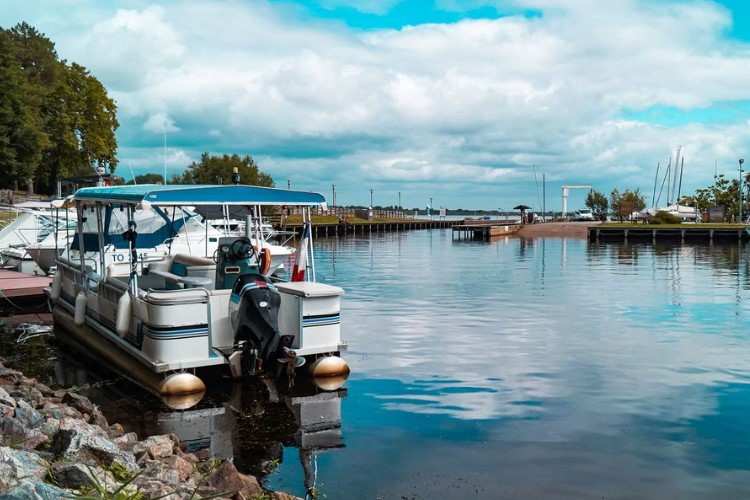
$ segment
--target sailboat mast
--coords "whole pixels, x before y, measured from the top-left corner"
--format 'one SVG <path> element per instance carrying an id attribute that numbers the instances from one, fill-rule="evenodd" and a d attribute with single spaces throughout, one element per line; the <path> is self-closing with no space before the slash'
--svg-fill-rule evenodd
<path id="1" fill-rule="evenodd" d="M 681 190 L 681 186 L 683 173 L 684 165 L 684 156 L 681 160 L 680 174 L 677 194 L 677 198 L 676 202 L 678 206 L 678 211 L 679 209 L 679 205 Z"/>
<path id="2" fill-rule="evenodd" d="M 657 169 L 656 171 L 654 185 L 652 199 L 652 208 L 655 209 L 656 207 L 656 188 L 658 181 L 658 177 L 660 166 L 660 162 L 657 162 Z"/>

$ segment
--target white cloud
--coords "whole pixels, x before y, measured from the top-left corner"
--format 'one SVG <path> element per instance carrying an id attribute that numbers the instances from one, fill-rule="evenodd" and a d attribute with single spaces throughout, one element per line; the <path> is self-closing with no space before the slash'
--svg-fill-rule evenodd
<path id="1" fill-rule="evenodd" d="M 665 161 L 679 144 L 687 148 L 684 185 L 689 189 L 711 183 L 714 161 L 728 165 L 750 139 L 747 123 L 697 124 L 668 127 L 622 119 L 621 110 L 646 110 L 655 105 L 685 109 L 709 107 L 718 102 L 750 100 L 750 72 L 740 71 L 750 63 L 749 46 L 722 36 L 731 23 L 729 11 L 709 2 L 688 2 L 517 0 L 514 7 L 540 9 L 542 17 L 511 16 L 494 20 L 467 20 L 450 24 L 424 24 L 396 30 L 349 30 L 341 23 L 306 18 L 303 10 L 261 3 L 210 2 L 192 1 L 107 11 L 99 4 L 89 4 L 88 16 L 75 16 L 73 25 L 63 28 L 64 13 L 46 12 L 40 29 L 57 42 L 62 57 L 84 64 L 103 81 L 118 103 L 122 152 L 146 142 L 160 146 L 141 131 L 162 132 L 165 124 L 195 159 L 201 152 L 252 154 L 264 160 L 260 165 L 280 181 L 291 177 L 310 188 L 335 182 L 342 187 L 340 203 L 363 203 L 369 200 L 345 197 L 362 180 L 376 185 L 380 191 L 405 191 L 420 199 L 432 192 L 450 206 L 495 206 L 499 197 L 510 197 L 508 204 L 526 201 L 534 192 L 531 164 L 546 172 L 549 183 L 587 182 L 606 192 L 615 187 L 639 187 L 648 192 L 656 163 Z M 362 3 L 363 12 L 388 12 L 394 1 Z M 325 6 L 332 8 L 344 3 L 331 0 Z"/>
<path id="2" fill-rule="evenodd" d="M 143 129 L 147 131 L 161 134 L 164 133 L 170 133 L 179 131 L 180 129 L 176 127 L 173 119 L 163 112 L 159 112 L 150 116 L 143 125 Z"/>

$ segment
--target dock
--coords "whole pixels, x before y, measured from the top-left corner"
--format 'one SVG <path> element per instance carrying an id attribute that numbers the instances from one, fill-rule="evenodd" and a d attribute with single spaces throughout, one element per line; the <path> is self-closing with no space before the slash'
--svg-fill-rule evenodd
<path id="1" fill-rule="evenodd" d="M 351 235 L 414 230 L 441 228 L 448 228 L 463 222 L 461 221 L 433 220 L 413 220 L 409 221 L 351 223 L 345 226 L 338 224 L 319 224 L 313 223 L 311 229 L 314 237 Z M 274 223 L 274 228 L 289 231 L 294 231 L 300 236 L 304 227 L 300 224 L 288 224 L 284 227 Z"/>
<path id="2" fill-rule="evenodd" d="M 738 226 L 732 226 L 724 228 L 718 227 L 701 227 L 701 224 L 691 225 L 684 227 L 673 227 L 643 226 L 623 224 L 623 227 L 603 226 L 595 226 L 589 227 L 589 240 L 593 242 L 600 241 L 640 241 L 691 242 L 709 242 L 720 241 L 725 242 L 750 240 L 750 233 L 746 227 Z"/>
<path id="3" fill-rule="evenodd" d="M 44 288 L 49 286 L 51 282 L 51 278 L 47 277 L 33 276 L 9 270 L 0 270 L 0 314 L 14 313 L 33 310 L 42 306 L 47 302 L 46 296 L 43 291 Z"/>
<path id="4" fill-rule="evenodd" d="M 506 236 L 514 234 L 523 226 L 518 223 L 512 223 L 500 224 L 496 221 L 492 222 L 482 223 L 461 224 L 452 226 L 452 234 L 453 238 L 468 240 L 474 240 L 489 241 L 495 237 Z"/>

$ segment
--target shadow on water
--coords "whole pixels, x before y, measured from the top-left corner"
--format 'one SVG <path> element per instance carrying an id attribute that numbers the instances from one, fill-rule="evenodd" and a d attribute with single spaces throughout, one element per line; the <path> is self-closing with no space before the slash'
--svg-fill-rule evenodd
<path id="1" fill-rule="evenodd" d="M 17 369 L 54 389 L 70 389 L 84 395 L 97 405 L 111 423 L 120 423 L 127 432 L 136 432 L 141 440 L 150 435 L 175 434 L 190 453 L 205 450 L 212 458 L 231 459 L 240 472 L 252 474 L 262 481 L 282 463 L 285 448 L 297 448 L 304 477 L 298 478 L 309 492 L 315 488 L 313 470 L 317 451 L 344 447 L 341 425 L 341 401 L 348 393 L 343 387 L 344 379 L 330 379 L 321 383 L 325 390 L 304 374 L 298 374 L 291 389 L 286 382 L 277 385 L 271 378 L 257 377 L 238 383 L 216 377 L 208 385 L 203 397 L 162 400 L 87 356 L 58 341 L 53 333 L 30 337 L 19 343 L 16 328 L 6 327 L 0 335 L 0 354 L 8 367 Z"/>

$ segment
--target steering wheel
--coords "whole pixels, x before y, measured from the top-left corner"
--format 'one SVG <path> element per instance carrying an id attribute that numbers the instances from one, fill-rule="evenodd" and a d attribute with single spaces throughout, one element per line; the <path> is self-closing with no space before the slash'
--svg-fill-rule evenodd
<path id="1" fill-rule="evenodd" d="M 241 240 L 237 240 L 232 243 L 231 248 L 232 252 L 239 258 L 246 258 L 250 256 L 253 251 L 253 247 L 249 242 Z"/>

